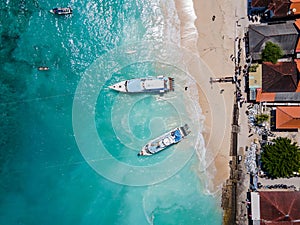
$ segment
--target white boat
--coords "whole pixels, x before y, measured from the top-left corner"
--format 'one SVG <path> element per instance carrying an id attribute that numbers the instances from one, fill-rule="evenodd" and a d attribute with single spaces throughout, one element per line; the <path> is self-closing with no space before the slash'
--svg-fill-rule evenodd
<path id="1" fill-rule="evenodd" d="M 69 7 L 57 7 L 59 8 L 54 8 L 50 10 L 50 13 L 60 15 L 65 15 L 72 14 L 72 9 Z"/>
<path id="2" fill-rule="evenodd" d="M 116 91 L 130 93 L 141 93 L 145 92 L 156 93 L 162 93 L 170 91 L 174 91 L 174 79 L 170 77 L 159 76 L 155 77 L 151 77 L 134 79 L 123 81 L 120 82 L 110 86 L 108 87 Z"/>
<path id="3" fill-rule="evenodd" d="M 178 127 L 154 139 L 147 143 L 138 154 L 138 156 L 147 156 L 155 154 L 174 144 L 178 143 L 190 133 L 189 128 L 187 124 L 183 125 L 185 126 Z"/>
<path id="4" fill-rule="evenodd" d="M 41 66 L 37 68 L 39 69 L 37 70 L 41 71 L 45 71 L 49 70 L 49 67 L 44 66 Z"/>

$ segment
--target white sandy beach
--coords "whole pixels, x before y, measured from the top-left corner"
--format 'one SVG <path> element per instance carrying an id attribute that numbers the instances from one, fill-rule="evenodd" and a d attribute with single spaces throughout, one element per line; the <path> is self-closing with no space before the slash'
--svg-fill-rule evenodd
<path id="1" fill-rule="evenodd" d="M 236 21 L 242 22 L 241 18 L 246 16 L 246 1 L 230 0 L 192 1 L 176 1 L 176 6 L 179 16 L 181 28 L 181 45 L 199 56 L 207 66 L 213 77 L 234 76 L 234 62 L 229 58 L 234 52 L 234 41 L 236 36 L 242 37 L 243 31 L 236 26 Z M 208 163 L 206 172 L 211 175 L 211 180 L 207 183 L 209 191 L 213 193 L 220 190 L 223 184 L 229 176 L 229 168 L 228 164 L 230 160 L 229 154 L 230 150 L 231 127 L 235 86 L 231 83 L 215 83 L 211 86 L 208 81 L 207 74 L 201 74 L 201 79 L 195 77 L 199 86 L 199 100 L 202 111 L 205 117 L 205 130 L 203 135 L 205 139 L 207 152 L 206 157 Z M 193 14 L 186 9 L 188 4 L 194 4 L 194 18 L 191 14 Z M 195 27 L 191 26 L 191 20 L 194 20 Z M 224 102 L 223 106 L 217 102 Z M 220 92 L 221 88 L 225 91 Z M 195 33 L 193 29 L 197 29 Z"/>

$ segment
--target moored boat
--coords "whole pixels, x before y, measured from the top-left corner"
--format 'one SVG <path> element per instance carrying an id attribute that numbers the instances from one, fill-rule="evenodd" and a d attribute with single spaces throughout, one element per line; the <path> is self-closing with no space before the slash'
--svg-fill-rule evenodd
<path id="1" fill-rule="evenodd" d="M 41 71 L 45 71 L 49 70 L 49 67 L 44 66 L 41 66 L 37 68 L 39 69 L 37 70 Z"/>
<path id="2" fill-rule="evenodd" d="M 109 86 L 109 88 L 114 90 L 116 91 L 128 93 L 141 93 L 145 92 L 156 93 L 162 93 L 170 91 L 174 91 L 174 79 L 170 77 L 158 76 L 156 77 L 138 78 L 119 82 L 113 85 Z"/>
<path id="3" fill-rule="evenodd" d="M 187 124 L 183 125 L 185 126 L 178 127 L 154 139 L 147 143 L 138 154 L 138 156 L 149 156 L 157 153 L 161 151 L 174 144 L 178 143 L 190 133 L 189 128 Z"/>
<path id="4" fill-rule="evenodd" d="M 72 9 L 69 7 L 56 7 L 58 8 L 54 8 L 50 10 L 51 13 L 59 15 L 65 15 L 72 14 Z"/>

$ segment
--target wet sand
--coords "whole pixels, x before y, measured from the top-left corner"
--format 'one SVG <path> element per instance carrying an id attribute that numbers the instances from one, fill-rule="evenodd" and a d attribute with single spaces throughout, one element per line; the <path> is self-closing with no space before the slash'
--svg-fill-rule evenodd
<path id="1" fill-rule="evenodd" d="M 210 78 L 202 76 L 210 76 L 217 78 L 234 75 L 234 63 L 231 59 L 231 55 L 234 55 L 234 41 L 239 32 L 244 32 L 238 30 L 236 26 L 236 22 L 246 15 L 246 3 L 236 0 L 188 1 L 182 1 L 176 1 L 176 7 L 179 15 L 181 34 L 181 46 L 188 49 L 198 56 L 205 63 L 209 70 L 208 74 L 202 73 L 200 79 L 195 77 L 199 86 L 199 102 L 205 117 L 204 131 L 203 135 L 205 139 L 206 147 L 206 162 L 205 171 L 199 171 L 203 174 L 208 174 L 207 184 L 206 184 L 210 193 L 220 193 L 222 186 L 228 178 L 230 170 L 229 163 L 230 159 L 231 135 L 231 128 L 235 86 L 231 83 L 215 83 L 211 85 L 206 81 Z M 190 4 L 193 4 L 194 12 L 188 10 Z M 195 27 L 190 26 L 193 19 Z M 224 102 L 224 104 L 218 104 Z"/>

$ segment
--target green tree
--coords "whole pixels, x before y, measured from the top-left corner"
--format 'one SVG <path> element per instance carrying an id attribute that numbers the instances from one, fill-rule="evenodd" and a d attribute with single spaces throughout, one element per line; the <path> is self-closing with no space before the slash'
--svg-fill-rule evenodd
<path id="1" fill-rule="evenodd" d="M 291 142 L 291 140 L 287 138 L 283 138 L 279 137 L 274 140 L 273 144 L 269 145 L 265 145 L 261 154 L 262 168 L 268 175 L 273 178 L 288 177 L 293 176 L 293 172 L 299 171 L 300 167 L 300 148 L 296 144 Z"/>
<path id="2" fill-rule="evenodd" d="M 269 119 L 269 115 L 265 114 L 260 114 L 256 116 L 256 124 L 261 124 Z"/>
<path id="3" fill-rule="evenodd" d="M 280 46 L 271 42 L 266 42 L 266 44 L 261 56 L 262 57 L 262 61 L 267 62 L 273 62 L 271 63 L 276 64 L 278 60 L 279 59 L 283 56 L 283 52 Z"/>

